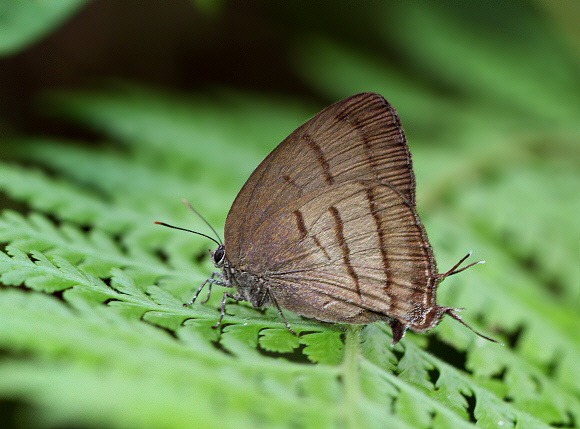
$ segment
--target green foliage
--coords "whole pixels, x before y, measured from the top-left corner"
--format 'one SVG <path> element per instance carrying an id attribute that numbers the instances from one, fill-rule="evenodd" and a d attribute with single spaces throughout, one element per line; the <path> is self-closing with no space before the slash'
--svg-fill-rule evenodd
<path id="1" fill-rule="evenodd" d="M 0 56 L 13 53 L 26 47 L 43 36 L 67 18 L 80 7 L 88 1 L 86 0 L 33 1 L 0 0 Z"/>
<path id="2" fill-rule="evenodd" d="M 284 313 L 298 336 L 289 334 L 275 309 L 259 311 L 244 303 L 229 304 L 221 331 L 212 329 L 219 316 L 222 288 L 215 287 L 208 303 L 182 307 L 212 270 L 207 254 L 208 240 L 153 225 L 158 220 L 206 231 L 179 201 L 186 197 L 214 225 L 221 226 L 235 195 L 255 166 L 286 135 L 322 107 L 220 89 L 211 96 L 181 97 L 129 84 L 111 84 L 92 89 L 59 91 L 44 95 L 43 106 L 55 116 L 102 136 L 99 144 L 23 137 L 1 142 L 5 159 L 0 164 L 0 190 L 18 210 L 3 209 L 0 219 L 0 333 L 0 399 L 15 402 L 14 415 L 36 427 L 247 428 L 527 428 L 572 427 L 580 421 L 580 254 L 579 143 L 578 66 L 538 17 L 519 8 L 522 37 L 505 44 L 505 37 L 478 38 L 486 19 L 470 23 L 424 4 L 407 13 L 400 2 L 385 9 L 377 6 L 373 31 L 408 57 L 416 73 L 429 73 L 432 82 L 419 84 L 413 74 L 381 61 L 377 54 L 316 35 L 294 39 L 293 51 L 302 80 L 331 101 L 363 89 L 383 93 L 400 112 L 414 158 L 419 208 L 442 272 L 469 250 L 488 263 L 444 282 L 437 294 L 440 304 L 464 308 L 463 317 L 478 330 L 502 341 L 505 345 L 489 344 L 451 319 L 427 335 L 409 334 L 393 348 L 389 326 L 377 323 L 362 327 L 327 325 Z M 382 26 L 387 13 L 397 15 L 402 29 Z M 508 23 L 505 16 L 492 23 L 502 31 Z M 442 95 L 441 86 L 450 88 L 449 95 Z"/>

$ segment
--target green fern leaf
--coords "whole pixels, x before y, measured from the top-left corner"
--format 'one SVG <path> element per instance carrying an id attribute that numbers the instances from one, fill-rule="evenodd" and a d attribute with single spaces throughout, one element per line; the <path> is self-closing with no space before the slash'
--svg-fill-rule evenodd
<path id="1" fill-rule="evenodd" d="M 296 336 L 295 336 L 286 329 L 265 329 L 260 332 L 259 343 L 261 347 L 268 351 L 282 353 L 288 353 L 293 351 L 300 343 L 300 339 Z"/>
<path id="2" fill-rule="evenodd" d="M 305 345 L 303 352 L 313 362 L 331 365 L 335 365 L 339 363 L 343 360 L 343 344 L 341 338 L 341 332 L 326 331 L 328 332 L 323 332 L 300 335 L 300 343 Z"/>
<path id="3" fill-rule="evenodd" d="M 208 257 L 209 240 L 163 228 L 152 222 L 163 221 L 207 233 L 206 226 L 179 202 L 186 197 L 219 230 L 224 224 L 228 209 L 249 174 L 274 146 L 324 104 L 222 89 L 205 96 L 176 95 L 130 83 L 99 84 L 91 89 L 50 91 L 42 96 L 42 105 L 55 119 L 96 134 L 100 144 L 25 136 L 1 140 L 0 181 L 0 399 L 24 408 L 36 427 L 242 428 L 522 428 L 575 427 L 580 420 L 580 334 L 578 197 L 578 64 L 544 16 L 528 5 L 509 4 L 502 15 L 486 3 L 463 7 L 377 3 L 354 9 L 344 4 L 330 14 L 312 15 L 331 28 L 343 8 L 364 21 L 372 42 L 344 42 L 352 16 L 339 21 L 341 38 L 328 31 L 288 39 L 294 54 L 292 75 L 319 100 L 336 100 L 365 89 L 382 92 L 399 111 L 412 150 L 419 210 L 443 273 L 469 250 L 488 263 L 445 280 L 436 293 L 439 305 L 464 308 L 462 318 L 476 329 L 506 345 L 488 343 L 448 317 L 428 335 L 409 333 L 393 348 L 389 324 L 376 323 L 361 327 L 324 324 L 283 311 L 297 337 L 289 333 L 276 308 L 256 309 L 247 303 L 228 303 L 220 328 L 213 328 L 220 318 L 223 287 L 215 286 L 204 304 L 205 291 L 192 306 L 183 306 L 215 269 Z M 402 59 L 405 66 L 383 59 L 385 46 Z M 20 41 L 8 41 L 16 50 L 33 36 L 23 27 Z M 295 11 L 282 3 L 277 6 L 291 20 Z"/>

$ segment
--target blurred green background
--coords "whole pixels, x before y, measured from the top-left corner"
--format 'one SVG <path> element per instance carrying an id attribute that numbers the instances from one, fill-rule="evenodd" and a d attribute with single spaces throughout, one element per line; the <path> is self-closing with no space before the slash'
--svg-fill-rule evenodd
<path id="1" fill-rule="evenodd" d="M 0 275 L 0 427 L 272 427 L 515 428 L 578 427 L 580 420 L 580 70 L 580 4 L 576 1 L 409 1 L 236 2 L 232 1 L 0 1 Z M 288 315 L 300 338 L 289 337 L 275 311 L 258 312 L 241 304 L 230 304 L 222 334 L 209 329 L 219 315 L 220 289 L 206 306 L 180 307 L 212 270 L 205 240 L 154 226 L 158 219 L 205 232 L 204 226 L 179 203 L 185 197 L 221 232 L 231 203 L 253 169 L 288 134 L 327 105 L 361 91 L 378 91 L 398 110 L 412 152 L 417 183 L 417 206 L 443 272 L 468 251 L 488 263 L 446 281 L 438 292 L 439 304 L 466 308 L 462 316 L 477 329 L 503 342 L 504 347 L 483 343 L 459 324 L 446 320 L 429 335 L 408 334 L 396 348 L 390 348 L 390 331 L 378 323 L 359 329 L 319 324 Z"/>

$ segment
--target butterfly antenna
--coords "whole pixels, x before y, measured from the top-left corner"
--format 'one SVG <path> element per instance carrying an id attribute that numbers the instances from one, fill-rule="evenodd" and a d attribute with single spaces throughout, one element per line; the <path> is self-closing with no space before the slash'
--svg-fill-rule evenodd
<path id="1" fill-rule="evenodd" d="M 164 223 L 165 222 L 153 222 L 156 224 L 164 226 L 171 228 L 188 232 L 202 236 L 207 238 L 211 240 L 217 244 L 219 246 L 223 245 L 212 237 L 202 233 L 195 231 L 179 227 Z"/>
<path id="2" fill-rule="evenodd" d="M 210 228 L 218 239 L 219 243 L 217 244 L 222 245 L 223 245 L 223 243 L 218 233 L 217 232 L 209 222 L 196 210 L 193 207 L 187 200 L 183 199 L 182 198 L 182 202 L 195 214 Z"/>
<path id="3" fill-rule="evenodd" d="M 467 258 L 471 256 L 472 252 L 471 251 L 465 256 L 455 265 L 448 271 L 440 276 L 440 280 L 442 280 L 447 277 L 453 275 L 457 274 L 475 265 L 479 264 L 483 264 L 486 262 L 485 260 L 474 262 L 466 266 L 459 269 L 458 268 Z"/>

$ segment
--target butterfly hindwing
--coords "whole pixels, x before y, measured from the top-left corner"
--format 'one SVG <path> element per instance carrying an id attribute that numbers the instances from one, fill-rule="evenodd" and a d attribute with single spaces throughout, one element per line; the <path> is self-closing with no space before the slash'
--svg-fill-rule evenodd
<path id="1" fill-rule="evenodd" d="M 280 305 L 305 316 L 332 322 L 368 323 L 369 319 L 393 317 L 402 319 L 412 312 L 414 303 L 424 301 L 425 310 L 435 303 L 435 290 L 429 286 L 436 273 L 435 261 L 423 227 L 410 203 L 392 186 L 375 181 L 350 181 L 330 186 L 323 190 L 312 192 L 289 204 L 266 219 L 250 237 L 250 244 L 241 255 L 244 271 L 261 274 Z M 415 323 L 420 323 L 421 314 L 416 312 Z"/>

